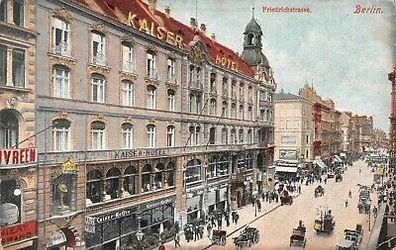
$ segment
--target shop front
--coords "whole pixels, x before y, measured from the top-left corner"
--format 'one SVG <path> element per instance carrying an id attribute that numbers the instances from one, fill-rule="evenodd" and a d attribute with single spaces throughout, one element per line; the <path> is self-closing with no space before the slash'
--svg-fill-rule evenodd
<path id="1" fill-rule="evenodd" d="M 202 219 L 203 213 L 202 209 L 203 207 L 203 189 L 198 189 L 200 190 L 189 191 L 186 196 L 186 200 L 187 218 L 187 223 L 192 223 L 198 220 Z"/>
<path id="2" fill-rule="evenodd" d="M 0 249 L 17 249 L 32 250 L 36 249 L 37 225 L 37 221 L 28 221 L 21 224 L 14 225 L 10 226 L 0 226 L 0 238 L 1 240 L 0 245 Z M 0 211 L 0 213 L 3 212 L 5 211 Z"/>
<path id="3" fill-rule="evenodd" d="M 87 249 L 103 250 L 108 249 L 134 249 L 138 244 L 142 244 L 148 247 L 158 244 L 161 233 L 166 239 L 172 230 L 174 219 L 174 209 L 175 197 L 172 196 L 143 204 L 139 206 L 130 207 L 125 209 L 99 215 L 86 217 L 86 245 Z M 136 232 L 140 229 L 144 234 L 142 242 L 137 242 Z"/>
<path id="4" fill-rule="evenodd" d="M 253 180 L 251 176 L 247 177 L 242 177 L 243 181 L 239 178 L 231 181 L 231 209 L 234 210 L 241 207 L 245 206 L 249 204 L 251 200 L 253 191 Z"/>
<path id="5" fill-rule="evenodd" d="M 214 212 L 217 211 L 226 211 L 228 208 L 228 196 L 229 198 L 228 192 L 229 188 L 228 184 L 222 184 L 222 185 L 215 187 L 211 187 L 208 189 L 207 200 L 207 206 L 208 210 L 207 210 L 209 214 Z"/>

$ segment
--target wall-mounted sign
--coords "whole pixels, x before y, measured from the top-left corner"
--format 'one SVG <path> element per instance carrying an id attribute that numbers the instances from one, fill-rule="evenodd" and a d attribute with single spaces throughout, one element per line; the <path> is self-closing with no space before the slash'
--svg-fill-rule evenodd
<path id="1" fill-rule="evenodd" d="M 51 236 L 48 241 L 46 245 L 48 247 L 57 246 L 63 244 L 67 242 L 67 239 L 65 235 L 62 231 L 58 230 L 58 231 L 51 235 Z"/>
<path id="2" fill-rule="evenodd" d="M 170 44 L 179 48 L 183 48 L 183 38 L 180 36 L 172 32 L 167 30 L 166 28 L 162 26 L 158 26 L 156 23 L 152 22 L 148 22 L 146 19 L 142 18 L 137 18 L 137 15 L 132 13 L 133 12 L 129 12 L 128 18 L 126 24 L 133 27 L 134 28 L 144 32 L 156 38 L 164 41 Z"/>
<path id="3" fill-rule="evenodd" d="M 3 225 L 9 225 L 17 223 L 19 220 L 19 209 L 17 205 L 10 203 L 5 203 L 0 205 L 0 224 Z"/>
<path id="4" fill-rule="evenodd" d="M 114 159 L 132 158 L 139 157 L 154 156 L 167 155 L 169 154 L 169 150 L 167 149 L 139 149 L 135 150 L 125 150 L 115 151 L 114 154 Z"/>
<path id="5" fill-rule="evenodd" d="M 70 160 L 65 161 L 62 165 L 62 173 L 74 173 L 76 171 L 76 167 L 77 165 L 73 162 Z"/>
<path id="6" fill-rule="evenodd" d="M 22 224 L 19 224 L 14 226 L 4 227 L 0 227 L 0 233 L 2 241 L 2 245 L 6 245 L 11 243 L 14 242 L 19 241 L 33 237 L 37 235 L 36 225 L 36 221 L 29 221 Z"/>
<path id="7" fill-rule="evenodd" d="M 32 163 L 35 163 L 37 160 L 37 152 L 36 148 L 21 148 L 19 149 L 1 149 L 0 152 L 0 165 L 8 165 L 6 166 L 13 165 Z"/>
<path id="8" fill-rule="evenodd" d="M 295 144 L 297 143 L 297 139 L 296 136 L 290 136 L 282 135 L 281 138 L 281 143 L 284 144 Z"/>
<path id="9" fill-rule="evenodd" d="M 146 204 L 144 204 L 141 206 L 141 210 L 143 211 L 147 209 L 149 209 L 160 206 L 171 203 L 175 202 L 175 197 L 170 197 L 163 199 L 154 201 Z"/>
<path id="10" fill-rule="evenodd" d="M 298 160 L 297 151 L 298 150 L 290 150 L 280 149 L 279 152 L 279 157 L 280 159 L 291 160 Z"/>
<path id="11" fill-rule="evenodd" d="M 231 60 L 228 57 L 224 56 L 216 55 L 216 58 L 215 63 L 220 66 L 222 67 L 236 71 L 238 71 L 238 66 L 236 62 Z"/>
<path id="12" fill-rule="evenodd" d="M 95 233 L 95 218 L 87 216 L 85 218 L 85 231 L 91 233 Z"/>
<path id="13" fill-rule="evenodd" d="M 132 214 L 136 211 L 136 207 L 133 208 L 125 210 L 117 211 L 111 214 L 107 214 L 102 216 L 95 217 L 95 221 L 98 225 L 99 224 L 114 220 L 124 217 L 126 217 Z"/>

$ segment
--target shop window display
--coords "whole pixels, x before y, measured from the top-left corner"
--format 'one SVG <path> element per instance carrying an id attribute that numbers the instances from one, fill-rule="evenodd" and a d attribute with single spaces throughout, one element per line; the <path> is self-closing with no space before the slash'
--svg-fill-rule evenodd
<path id="1" fill-rule="evenodd" d="M 88 204 L 91 203 L 97 203 L 102 201 L 102 175 L 99 170 L 92 170 L 88 172 L 87 177 L 87 188 L 86 192 L 87 192 L 86 196 Z"/>
<path id="2" fill-rule="evenodd" d="M 21 203 L 22 191 L 16 179 L 9 180 L 0 180 L 0 190 L 1 194 L 0 198 L 0 226 L 2 227 L 22 222 L 21 221 L 21 212 L 22 208 Z"/>
<path id="3" fill-rule="evenodd" d="M 142 192 L 147 192 L 151 191 L 151 172 L 152 168 L 151 165 L 147 164 L 143 167 L 142 171 L 141 180 L 141 186 Z"/>
<path id="4" fill-rule="evenodd" d="M 134 195 L 137 193 L 136 190 L 136 186 L 138 174 L 137 170 L 135 166 L 128 166 L 125 171 L 124 176 L 124 190 L 130 195 Z"/>
<path id="5" fill-rule="evenodd" d="M 120 170 L 116 168 L 113 168 L 109 169 L 106 175 L 106 194 L 107 194 L 105 198 L 108 199 L 115 199 L 120 197 L 120 185 L 119 181 L 120 175 Z"/>

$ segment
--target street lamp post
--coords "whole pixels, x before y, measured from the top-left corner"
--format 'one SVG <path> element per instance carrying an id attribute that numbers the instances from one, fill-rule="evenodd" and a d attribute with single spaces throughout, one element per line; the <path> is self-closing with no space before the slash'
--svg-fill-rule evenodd
<path id="1" fill-rule="evenodd" d="M 141 230 L 140 225 L 141 220 L 141 216 L 140 215 L 137 217 L 138 223 L 138 230 L 136 234 L 136 236 L 138 243 L 138 248 L 139 250 L 143 249 L 142 244 L 141 245 L 143 238 L 144 234 Z"/>

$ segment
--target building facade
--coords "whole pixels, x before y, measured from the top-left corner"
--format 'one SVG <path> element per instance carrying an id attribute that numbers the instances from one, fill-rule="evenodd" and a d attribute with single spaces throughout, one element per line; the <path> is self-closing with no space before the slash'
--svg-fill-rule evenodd
<path id="1" fill-rule="evenodd" d="M 308 162 L 313 162 L 313 142 L 314 134 L 312 114 L 313 114 L 313 107 L 312 103 L 300 96 L 281 91 L 281 92 L 275 94 L 275 131 L 274 135 L 275 151 L 274 156 L 275 160 L 296 160 Z"/>
<path id="2" fill-rule="evenodd" d="M 35 147 L 35 121 L 36 73 L 35 69 L 36 51 L 36 11 L 34 1 L 4 0 L 0 2 L 0 190 L 0 249 L 36 249 L 37 237 L 36 199 L 37 169 L 37 151 Z"/>
<path id="3" fill-rule="evenodd" d="M 272 96 L 276 86 L 267 60 L 245 62 L 236 53 L 207 36 L 205 25 L 199 26 L 193 18 L 189 26 L 179 22 L 172 17 L 168 7 L 163 13 L 157 9 L 155 0 L 145 3 L 140 0 L 96 1 L 61 1 L 41 1 L 37 3 L 37 28 L 40 35 L 38 42 L 38 65 L 37 132 L 50 126 L 37 140 L 39 152 L 39 248 L 70 247 L 85 249 L 105 249 L 134 247 L 137 232 L 144 232 L 144 246 L 154 246 L 160 236 L 169 238 L 175 222 L 182 226 L 201 218 L 210 211 L 230 209 L 245 205 L 252 196 L 262 185 L 265 168 L 273 154 L 273 109 Z M 261 48 L 261 30 L 253 17 L 244 31 L 244 48 Z"/>

